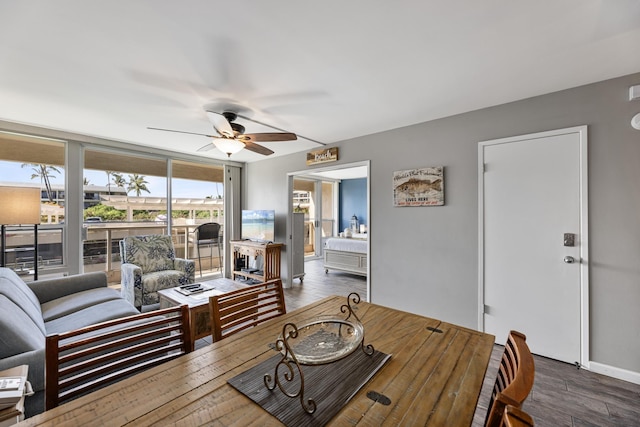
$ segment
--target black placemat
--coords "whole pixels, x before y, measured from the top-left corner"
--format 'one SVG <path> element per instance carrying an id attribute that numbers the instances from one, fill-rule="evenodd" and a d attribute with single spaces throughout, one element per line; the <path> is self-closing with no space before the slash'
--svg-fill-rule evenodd
<path id="1" fill-rule="evenodd" d="M 359 348 L 348 356 L 332 363 L 320 365 L 301 365 L 305 383 L 304 398 L 314 400 L 317 406 L 314 414 L 309 414 L 302 408 L 299 397 L 291 398 L 285 395 L 277 386 L 273 391 L 268 390 L 264 383 L 264 375 L 268 373 L 273 377 L 275 372 L 275 368 L 282 356 L 278 354 L 229 380 L 228 383 L 288 426 L 321 426 L 327 423 L 373 376 L 391 356 L 376 350 L 370 357 Z M 288 383 L 281 378 L 281 381 L 292 394 L 300 388 L 299 375 L 296 370 L 294 380 Z M 287 369 L 282 365 L 279 370 L 282 375 Z"/>

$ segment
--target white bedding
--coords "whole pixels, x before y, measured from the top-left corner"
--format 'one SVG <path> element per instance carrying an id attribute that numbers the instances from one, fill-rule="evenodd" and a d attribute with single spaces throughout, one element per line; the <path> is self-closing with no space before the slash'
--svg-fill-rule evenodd
<path id="1" fill-rule="evenodd" d="M 354 238 L 328 238 L 325 243 L 325 249 L 344 251 L 348 252 L 367 253 L 367 240 L 365 240 Z"/>

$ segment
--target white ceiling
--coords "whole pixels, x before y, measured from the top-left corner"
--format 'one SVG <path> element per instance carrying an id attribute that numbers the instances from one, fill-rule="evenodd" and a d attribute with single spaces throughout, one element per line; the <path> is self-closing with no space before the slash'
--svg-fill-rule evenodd
<path id="1" fill-rule="evenodd" d="M 147 130 L 148 126 L 210 134 L 213 130 L 202 108 L 207 105 L 216 110 L 232 109 L 254 119 L 327 144 L 620 76 L 640 71 L 640 0 L 461 0 L 437 1 L 327 0 L 312 2 L 294 0 L 202 1 L 146 0 L 126 1 L 82 0 L 0 0 L 0 119 L 190 153 L 209 142 L 203 137 Z M 263 143 L 279 155 L 319 148 L 317 144 L 301 138 L 293 142 Z M 245 150 L 232 156 L 235 161 L 257 161 L 265 157 Z M 273 131 L 239 119 L 249 132 Z M 225 155 L 212 149 L 201 156 L 222 159 Z"/>

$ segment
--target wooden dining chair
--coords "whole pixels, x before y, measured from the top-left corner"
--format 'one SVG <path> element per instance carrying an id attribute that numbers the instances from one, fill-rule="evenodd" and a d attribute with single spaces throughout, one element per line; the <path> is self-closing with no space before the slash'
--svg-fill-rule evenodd
<path id="1" fill-rule="evenodd" d="M 67 332 L 46 336 L 45 361 L 45 408 L 49 410 L 67 401 L 84 395 L 136 373 L 192 351 L 194 345 L 191 339 L 188 305 L 183 305 L 113 320 Z"/>
<path id="2" fill-rule="evenodd" d="M 285 302 L 281 279 L 276 279 L 259 284 L 250 286 L 246 288 L 210 297 L 210 309 L 213 341 L 218 341 L 242 330 L 249 328 L 286 313 Z"/>
<path id="3" fill-rule="evenodd" d="M 500 365 L 490 401 L 485 423 L 485 427 L 501 427 L 503 420 L 506 406 L 510 405 L 519 408 L 527 397 L 533 386 L 535 370 L 533 357 L 526 342 L 526 336 L 519 332 L 511 330 L 509 334 Z"/>
<path id="4" fill-rule="evenodd" d="M 531 416 L 521 409 L 510 405 L 507 405 L 505 409 L 503 421 L 503 425 L 506 427 L 534 427 L 534 422 Z"/>

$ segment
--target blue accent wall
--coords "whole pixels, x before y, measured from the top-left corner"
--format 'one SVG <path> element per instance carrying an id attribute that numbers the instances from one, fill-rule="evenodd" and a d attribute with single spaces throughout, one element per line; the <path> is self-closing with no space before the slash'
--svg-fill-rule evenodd
<path id="1" fill-rule="evenodd" d="M 368 226 L 367 209 L 367 178 L 360 178 L 358 179 L 352 179 L 342 180 L 340 184 L 339 199 L 339 215 L 340 219 L 339 228 L 339 232 L 350 226 L 351 217 L 355 214 L 358 218 L 360 224 L 364 224 Z"/>

